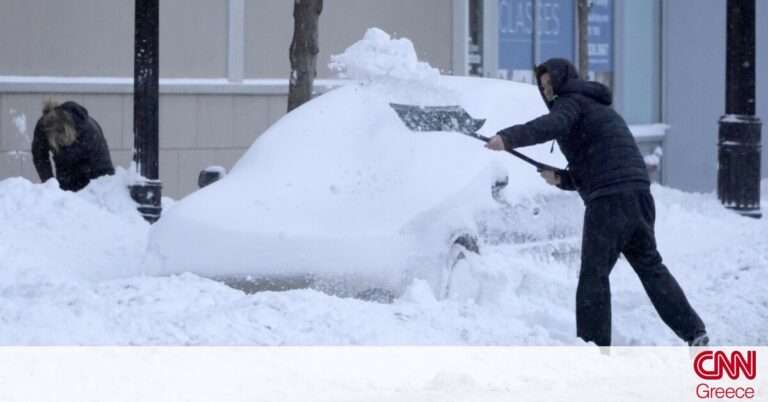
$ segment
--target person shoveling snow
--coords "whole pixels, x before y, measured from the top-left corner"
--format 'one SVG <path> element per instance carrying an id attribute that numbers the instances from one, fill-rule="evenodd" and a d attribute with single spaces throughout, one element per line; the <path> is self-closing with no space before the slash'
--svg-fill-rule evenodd
<path id="1" fill-rule="evenodd" d="M 707 346 L 708 339 L 703 322 L 689 303 L 680 286 L 664 264 L 657 250 L 654 231 L 655 215 L 654 201 L 649 189 L 650 182 L 642 156 L 623 118 L 610 107 L 612 102 L 610 90 L 602 84 L 580 80 L 574 65 L 563 59 L 550 59 L 535 69 L 540 91 L 551 112 L 526 123 L 506 128 L 490 139 L 486 146 L 493 150 L 507 150 L 556 140 L 569 163 L 568 170 L 541 170 L 541 175 L 548 183 L 565 190 L 577 190 L 586 204 L 583 233 L 581 265 L 576 298 L 577 336 L 605 347 L 611 344 L 611 316 L 609 274 L 622 252 L 639 277 L 654 306 L 664 322 L 681 338 L 693 346 Z"/>

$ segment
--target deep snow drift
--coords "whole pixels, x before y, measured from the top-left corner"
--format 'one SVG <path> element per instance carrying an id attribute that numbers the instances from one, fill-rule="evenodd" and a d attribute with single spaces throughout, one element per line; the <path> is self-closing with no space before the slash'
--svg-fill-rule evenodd
<path id="1" fill-rule="evenodd" d="M 413 281 L 402 296 L 389 305 L 331 296 L 312 290 L 247 295 L 217 282 L 191 274 L 164 276 L 146 276 L 148 225 L 137 214 L 126 188 L 132 177 L 121 170 L 116 176 L 99 179 L 79 194 L 59 191 L 55 182 L 38 185 L 17 177 L 0 182 L 0 307 L 0 345 L 77 344 L 266 345 L 411 344 L 540 345 L 581 344 L 575 337 L 574 307 L 582 206 L 575 193 L 555 192 L 532 183 L 531 191 L 523 192 L 513 182 L 507 191 L 516 204 L 502 212 L 482 216 L 482 263 L 487 274 L 479 279 L 481 296 L 473 300 L 436 301 L 425 281 Z M 741 345 L 768 345 L 768 300 L 763 283 L 768 271 L 768 222 L 740 217 L 722 208 L 713 194 L 690 194 L 654 185 L 657 209 L 657 233 L 661 254 L 706 323 L 714 344 Z M 369 31 L 365 39 L 334 60 L 337 66 L 356 63 L 354 69 L 345 70 L 351 78 L 368 81 L 368 85 L 428 85 L 418 80 L 435 80 L 429 66 L 419 63 L 408 41 L 392 40 L 381 31 Z M 614 344 L 623 345 L 682 344 L 661 322 L 628 264 L 622 258 L 612 273 Z M 478 99 L 472 101 L 502 103 L 494 99 Z M 768 181 L 763 182 L 764 194 L 768 194 Z"/>
<path id="2" fill-rule="evenodd" d="M 116 176 L 100 178 L 79 193 L 59 191 L 56 180 L 51 180 L 43 184 L 34 184 L 22 178 L 11 178 L 0 182 L 0 267 L 0 282 L 7 284 L 34 283 L 51 280 L 97 280 L 125 276 L 135 275 L 134 267 L 139 266 L 146 247 L 146 235 L 148 226 L 135 211 L 136 204 L 132 201 L 126 189 L 131 177 L 119 167 Z"/>

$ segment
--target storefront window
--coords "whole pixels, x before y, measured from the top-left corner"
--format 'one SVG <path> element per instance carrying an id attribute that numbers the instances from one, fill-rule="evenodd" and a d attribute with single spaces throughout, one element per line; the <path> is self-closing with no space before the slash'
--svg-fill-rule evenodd
<path id="1" fill-rule="evenodd" d="M 589 9 L 587 30 L 588 38 L 589 79 L 600 82 L 612 88 L 613 86 L 614 65 L 613 60 L 613 0 L 591 0 Z"/>
<path id="2" fill-rule="evenodd" d="M 623 1 L 623 9 L 621 13 L 621 43 L 620 62 L 622 66 L 620 100 L 622 112 L 630 124 L 642 124 L 655 123 L 661 120 L 660 90 L 661 74 L 661 50 L 660 23 L 661 7 L 660 0 L 644 0 L 640 1 Z"/>
<path id="3" fill-rule="evenodd" d="M 576 62 L 576 0 L 499 0 L 498 6 L 499 20 L 499 77 L 529 83 L 534 81 L 533 66 L 553 57 L 561 57 Z M 590 68 L 589 77 L 613 87 L 613 0 L 592 0 L 590 10 L 588 26 Z M 534 36 L 534 31 L 538 31 L 538 36 Z"/>
<path id="4" fill-rule="evenodd" d="M 517 81 L 533 83 L 533 67 L 544 60 L 551 57 L 562 57 L 574 60 L 574 0 L 499 0 L 499 73 L 500 77 Z M 539 32 L 538 40 L 534 41 L 534 28 Z M 537 24 L 533 22 L 538 14 Z M 538 44 L 538 48 L 533 47 Z"/>

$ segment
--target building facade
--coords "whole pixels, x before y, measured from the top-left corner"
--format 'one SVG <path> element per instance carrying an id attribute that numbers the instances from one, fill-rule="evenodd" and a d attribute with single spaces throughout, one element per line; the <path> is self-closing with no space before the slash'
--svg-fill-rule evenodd
<path id="1" fill-rule="evenodd" d="M 161 0 L 160 45 L 160 172 L 166 194 L 178 198 L 194 190 L 199 170 L 210 165 L 232 166 L 262 132 L 285 113 L 287 100 L 288 52 L 293 29 L 292 0 Z M 715 188 L 718 117 L 724 113 L 725 51 L 725 0 L 592 0 L 589 27 L 590 76 L 613 87 L 617 109 L 627 118 L 644 152 L 661 161 L 658 180 L 686 190 L 711 191 Z M 0 8 L 0 122 L 0 178 L 22 176 L 37 180 L 29 151 L 34 126 L 45 98 L 78 100 L 102 124 L 116 164 L 127 167 L 132 157 L 133 135 L 132 90 L 134 1 L 126 0 L 2 0 Z M 319 93 L 336 85 L 326 65 L 330 57 L 361 38 L 367 28 L 376 26 L 398 37 L 411 38 L 421 58 L 446 73 L 504 78 L 531 82 L 533 64 L 555 56 L 577 60 L 576 0 L 326 0 L 320 20 Z M 768 117 L 768 82 L 761 80 L 760 67 L 768 65 L 768 3 L 757 1 L 758 116 Z M 768 176 L 768 155 L 763 152 L 763 173 Z"/>

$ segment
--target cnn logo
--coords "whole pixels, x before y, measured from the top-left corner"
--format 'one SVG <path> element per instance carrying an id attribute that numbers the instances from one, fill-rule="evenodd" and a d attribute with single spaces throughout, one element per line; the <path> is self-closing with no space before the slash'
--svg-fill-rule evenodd
<path id="1" fill-rule="evenodd" d="M 732 351 L 730 357 L 723 351 L 703 351 L 698 354 L 694 360 L 694 370 L 699 377 L 706 380 L 718 380 L 722 379 L 724 373 L 733 380 L 738 379 L 741 373 L 749 380 L 755 379 L 757 366 L 756 355 L 756 351 L 746 351 L 746 358 L 740 351 Z"/>

